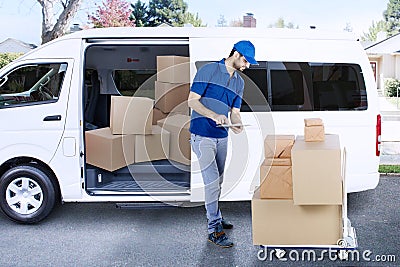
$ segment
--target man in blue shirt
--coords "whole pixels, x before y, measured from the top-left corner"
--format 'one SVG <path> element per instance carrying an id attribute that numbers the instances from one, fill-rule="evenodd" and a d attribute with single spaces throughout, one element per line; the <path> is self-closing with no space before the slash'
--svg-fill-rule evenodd
<path id="1" fill-rule="evenodd" d="M 238 41 L 234 46 L 228 58 L 222 60 L 218 62 L 208 64 L 199 69 L 193 81 L 188 100 L 189 106 L 192 110 L 192 114 L 190 127 L 192 148 L 197 156 L 201 170 L 204 184 L 205 184 L 205 204 L 208 222 L 208 240 L 213 243 L 222 247 L 231 247 L 233 244 L 224 233 L 223 229 L 231 229 L 233 225 L 223 220 L 218 202 L 220 196 L 227 151 L 228 131 L 229 127 L 236 135 L 242 131 L 240 111 L 244 87 L 244 81 L 236 71 L 242 71 L 250 66 L 250 64 L 258 64 L 254 58 L 255 54 L 255 49 L 253 44 L 249 41 Z M 232 124 L 234 126 L 220 126 Z"/>

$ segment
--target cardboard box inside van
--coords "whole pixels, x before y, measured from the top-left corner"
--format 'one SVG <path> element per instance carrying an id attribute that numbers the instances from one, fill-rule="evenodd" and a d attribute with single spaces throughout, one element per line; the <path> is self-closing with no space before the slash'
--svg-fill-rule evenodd
<path id="1" fill-rule="evenodd" d="M 114 171 L 121 168 L 134 163 L 135 161 L 135 135 L 113 135 L 109 127 L 98 129 L 85 132 L 86 150 L 86 162 L 97 167 L 110 171 Z"/>

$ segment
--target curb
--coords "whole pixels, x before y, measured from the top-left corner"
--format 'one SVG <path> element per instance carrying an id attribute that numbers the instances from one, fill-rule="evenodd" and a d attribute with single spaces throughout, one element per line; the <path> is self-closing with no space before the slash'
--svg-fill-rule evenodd
<path id="1" fill-rule="evenodd" d="M 380 175 L 388 176 L 393 177 L 400 177 L 400 173 L 380 173 Z"/>

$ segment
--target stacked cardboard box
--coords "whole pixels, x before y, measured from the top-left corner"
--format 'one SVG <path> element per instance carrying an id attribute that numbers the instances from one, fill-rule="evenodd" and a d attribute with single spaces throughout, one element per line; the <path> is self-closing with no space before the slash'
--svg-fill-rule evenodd
<path id="1" fill-rule="evenodd" d="M 298 136 L 292 149 L 292 163 L 293 191 L 294 203 L 297 205 L 338 205 L 342 204 L 342 188 L 341 165 L 341 149 L 338 135 L 326 134 L 324 142 L 306 142 L 304 136 Z"/>
<path id="2" fill-rule="evenodd" d="M 263 183 L 254 195 L 252 201 L 253 245 L 335 245 L 342 235 L 342 204 L 343 194 L 342 189 L 340 144 L 338 135 L 324 135 L 324 141 L 306 141 L 304 136 L 298 136 L 295 141 L 291 150 L 291 154 L 293 190 L 293 199 L 266 199 L 261 196 Z M 284 160 L 277 158 L 267 160 L 273 164 L 284 164 Z M 278 156 L 269 149 L 265 151 L 267 155 Z M 284 154 L 278 148 L 275 152 Z M 313 125 L 305 124 L 309 127 L 322 125 Z M 266 142 L 265 147 L 272 147 Z M 269 188 L 275 185 L 269 183 Z"/>
<path id="3" fill-rule="evenodd" d="M 154 102 L 152 99 L 144 97 L 111 96 L 110 125 L 111 130 L 113 134 L 152 134 L 152 128 L 153 106 Z"/>
<path id="4" fill-rule="evenodd" d="M 155 117 L 153 121 L 153 125 L 157 124 L 157 121 L 166 118 L 170 113 L 177 114 L 189 115 L 189 109 L 187 103 L 190 87 L 190 74 L 189 57 L 177 56 L 172 55 L 170 56 L 157 56 L 157 81 L 155 81 L 155 104 L 154 111 Z"/>
<path id="5" fill-rule="evenodd" d="M 113 135 L 110 128 L 105 128 L 97 129 L 85 132 L 86 156 L 86 162 L 90 164 L 109 171 L 113 171 L 133 163 L 135 158 L 134 152 L 135 142 L 135 135 Z"/>
<path id="6" fill-rule="evenodd" d="M 304 120 L 305 125 L 304 130 L 304 138 L 306 142 L 319 142 L 324 141 L 325 136 L 325 132 L 324 125 L 321 119 L 319 118 L 309 118 Z"/>
<path id="7" fill-rule="evenodd" d="M 295 137 L 294 135 L 268 135 L 264 141 L 265 158 L 260 168 L 260 197 L 263 199 L 292 199 L 292 178 L 291 155 L 291 150 L 294 143 Z"/>
<path id="8" fill-rule="evenodd" d="M 152 126 L 153 112 L 153 106 L 154 102 L 151 98 L 137 97 L 111 96 L 110 127 L 85 132 L 86 144 L 86 162 L 109 171 L 113 171 L 134 163 L 154 160 L 165 159 L 169 158 L 169 141 L 170 135 L 168 131 L 162 129 L 158 126 Z"/>
<path id="9" fill-rule="evenodd" d="M 252 219 L 253 245 L 335 245 L 341 236 L 341 208 L 337 205 L 320 205 L 308 206 L 294 205 L 292 199 L 261 199 L 259 189 L 254 194 L 252 201 Z"/>
<path id="10" fill-rule="evenodd" d="M 158 125 L 164 130 L 168 131 L 170 134 L 169 157 L 171 160 L 188 165 L 190 165 L 191 154 L 190 137 L 189 127 L 190 125 L 190 116 L 181 114 L 177 114 L 173 115 L 169 115 L 167 118 L 158 121 Z"/>

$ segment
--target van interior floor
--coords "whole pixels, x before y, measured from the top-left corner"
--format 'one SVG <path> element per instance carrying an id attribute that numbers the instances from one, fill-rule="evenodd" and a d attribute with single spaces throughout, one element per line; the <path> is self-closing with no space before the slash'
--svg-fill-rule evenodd
<path id="1" fill-rule="evenodd" d="M 86 189 L 90 195 L 164 195 L 189 194 L 190 186 L 190 166 L 185 165 L 174 162 L 170 162 L 167 160 L 161 160 L 152 162 L 136 163 L 113 172 L 111 172 L 89 165 L 86 166 Z"/>

